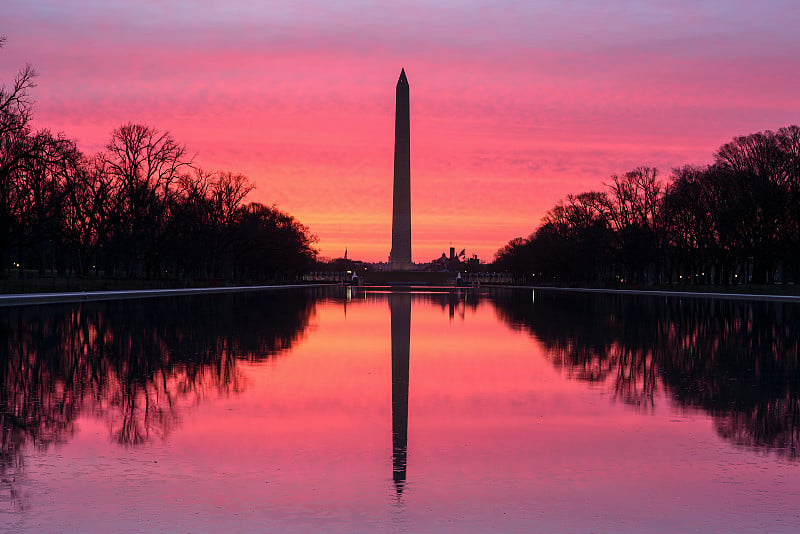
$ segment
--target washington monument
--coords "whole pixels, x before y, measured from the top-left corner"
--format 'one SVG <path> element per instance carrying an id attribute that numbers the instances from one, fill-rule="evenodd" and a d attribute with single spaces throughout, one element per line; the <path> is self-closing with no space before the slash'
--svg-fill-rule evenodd
<path id="1" fill-rule="evenodd" d="M 394 155 L 393 217 L 392 224 L 392 247 L 390 255 L 390 263 L 392 271 L 407 271 L 412 269 L 411 248 L 411 206 L 410 183 L 410 129 L 409 106 L 409 87 L 407 79 L 403 68 L 396 86 L 395 148 Z"/>

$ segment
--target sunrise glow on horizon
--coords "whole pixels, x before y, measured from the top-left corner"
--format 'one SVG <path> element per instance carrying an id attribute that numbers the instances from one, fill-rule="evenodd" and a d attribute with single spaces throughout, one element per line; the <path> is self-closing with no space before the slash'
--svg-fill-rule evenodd
<path id="1" fill-rule="evenodd" d="M 410 2 L 379 8 L 357 2 L 304 2 L 290 6 L 268 2 L 148 1 L 135 5 L 118 2 L 9 0 L 0 29 L 7 40 L 0 52 L 0 82 L 8 84 L 26 62 L 38 70 L 33 125 L 72 137 L 87 155 L 101 150 L 116 127 L 131 121 L 170 131 L 204 169 L 242 172 L 258 187 L 248 199 L 274 205 L 296 217 L 320 238 L 317 247 L 324 256 L 386 261 L 391 244 L 394 87 L 402 67 L 410 83 L 411 132 L 412 250 L 414 262 L 430 261 L 452 245 L 487 262 L 511 238 L 530 235 L 548 209 L 567 194 L 602 188 L 609 178 L 640 165 L 658 166 L 662 180 L 678 165 L 710 163 L 714 150 L 733 137 L 800 122 L 800 47 L 795 33 L 800 17 L 800 7 L 791 1 L 677 2 L 650 4 L 628 1 L 599 6 L 594 2 Z"/>

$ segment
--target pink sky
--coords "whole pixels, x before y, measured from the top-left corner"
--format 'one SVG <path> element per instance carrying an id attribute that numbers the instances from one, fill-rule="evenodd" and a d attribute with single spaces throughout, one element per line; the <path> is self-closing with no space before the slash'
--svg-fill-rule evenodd
<path id="1" fill-rule="evenodd" d="M 615 2 L 600 7 L 597 2 L 405 2 L 389 8 L 356 1 L 275 3 L 265 2 L 158 1 L 128 2 L 8 0 L 4 5 L 0 33 L 9 39 L 0 54 L 0 80 L 7 84 L 25 61 L 37 68 L 35 126 L 65 132 L 88 154 L 103 148 L 113 128 L 132 120 L 170 131 L 206 169 L 244 172 L 258 186 L 250 199 L 275 205 L 299 218 L 318 237 L 321 255 L 372 260 L 385 260 L 390 249 L 394 89 L 401 67 L 408 73 L 411 94 L 412 252 L 414 261 L 429 261 L 452 245 L 488 261 L 510 238 L 531 234 L 546 211 L 567 194 L 600 188 L 613 175 L 643 164 L 657 166 L 665 178 L 675 165 L 710 162 L 714 149 L 734 136 L 800 123 L 800 42 L 794 33 L 800 24 L 800 7 L 795 1 Z"/>

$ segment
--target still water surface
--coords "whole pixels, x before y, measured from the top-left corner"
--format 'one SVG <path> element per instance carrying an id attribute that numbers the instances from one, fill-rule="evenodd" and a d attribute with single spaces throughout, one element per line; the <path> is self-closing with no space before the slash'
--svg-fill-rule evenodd
<path id="1" fill-rule="evenodd" d="M 12 532 L 246 531 L 251 532 L 421 532 L 425 531 L 480 532 L 795 532 L 800 530 L 800 304 L 681 298 L 581 295 L 524 290 L 392 292 L 359 288 L 318 289 L 0 309 L 0 422 L 0 530 Z"/>

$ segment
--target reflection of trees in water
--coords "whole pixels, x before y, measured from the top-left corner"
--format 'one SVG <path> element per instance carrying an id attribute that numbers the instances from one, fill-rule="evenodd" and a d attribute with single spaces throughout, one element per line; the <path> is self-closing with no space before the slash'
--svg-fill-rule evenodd
<path id="1" fill-rule="evenodd" d="M 281 353 L 301 337 L 313 312 L 313 296 L 296 291 L 77 304 L 0 309 L 0 349 L 5 355 L 0 364 L 0 475 L 4 482 L 13 478 L 22 465 L 21 448 L 28 443 L 40 449 L 69 439 L 75 429 L 75 421 L 82 412 L 104 419 L 115 442 L 134 445 L 168 434 L 178 423 L 178 407 L 193 404 L 208 395 L 241 391 L 243 385 L 237 360 L 259 361 Z"/>
<path id="2" fill-rule="evenodd" d="M 474 312 L 479 306 L 483 293 L 472 288 L 412 287 L 397 286 L 391 289 L 383 288 L 356 287 L 350 289 L 351 300 L 362 300 L 372 302 L 384 302 L 388 299 L 390 294 L 409 294 L 412 302 L 421 302 L 436 307 L 448 313 L 451 318 L 458 317 L 463 320 L 467 310 Z M 335 301 L 338 299 L 328 296 L 327 300 Z"/>
<path id="3" fill-rule="evenodd" d="M 655 391 L 661 387 L 682 406 L 700 407 L 712 415 L 719 435 L 739 445 L 769 449 L 792 459 L 800 459 L 800 367 L 798 360 L 800 337 L 800 306 L 793 304 L 734 300 L 571 294 L 537 291 L 533 300 L 530 292 L 509 291 L 496 294 L 497 314 L 513 327 L 525 329 L 541 341 L 553 362 L 574 378 L 606 384 L 624 401 L 639 406 L 652 406 Z"/>

